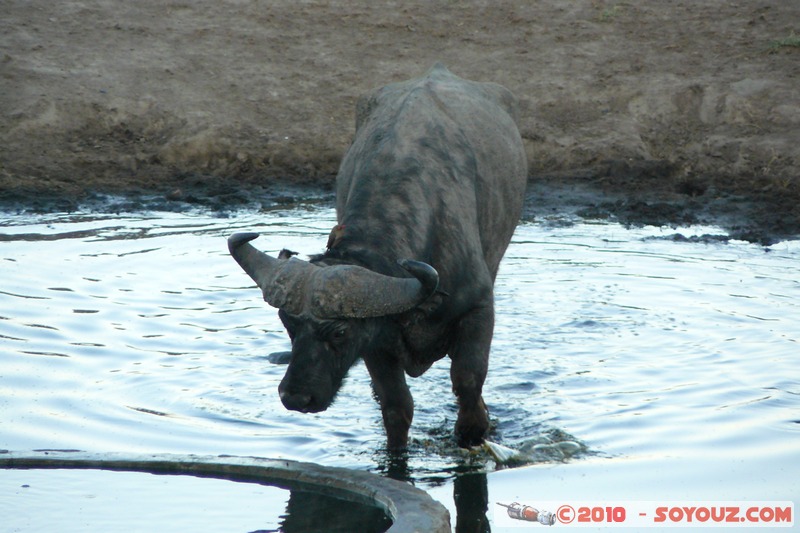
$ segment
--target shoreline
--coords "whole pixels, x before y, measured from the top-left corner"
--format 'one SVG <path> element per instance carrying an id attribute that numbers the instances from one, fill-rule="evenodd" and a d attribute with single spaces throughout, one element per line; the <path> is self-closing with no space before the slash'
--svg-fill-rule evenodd
<path id="1" fill-rule="evenodd" d="M 103 195 L 121 196 L 128 205 L 176 210 L 197 205 L 222 210 L 270 204 L 284 197 L 330 195 L 339 162 L 352 138 L 356 99 L 374 87 L 418 76 L 439 60 L 464 79 L 501 83 L 519 99 L 519 126 L 529 163 L 528 215 L 561 209 L 630 224 L 717 224 L 738 238 L 764 243 L 800 236 L 800 40 L 797 36 L 800 3 L 755 0 L 742 4 L 720 1 L 635 4 L 608 0 L 513 2 L 433 4 L 412 0 L 395 9 L 381 9 L 366 1 L 330 2 L 167 2 L 148 0 L 123 5 L 111 0 L 54 3 L 37 0 L 10 4 L 0 24 L 0 206 L 8 211 L 71 211 L 84 204 L 103 210 Z"/>
<path id="2" fill-rule="evenodd" d="M 800 220 L 788 215 L 798 204 L 789 197 L 769 194 L 738 194 L 732 193 L 695 195 L 665 191 L 650 191 L 633 194 L 620 183 L 609 184 L 607 179 L 569 178 L 560 177 L 555 179 L 529 179 L 522 218 L 527 221 L 551 217 L 572 216 L 588 220 L 609 220 L 628 226 L 716 226 L 728 234 L 714 237 L 718 240 L 741 240 L 768 246 L 781 241 L 797 239 L 800 235 Z M 175 180 L 169 187 L 155 187 L 147 189 L 100 191 L 78 189 L 67 193 L 62 191 L 16 195 L 0 194 L 0 211 L 12 214 L 32 213 L 81 212 L 112 213 L 146 211 L 182 212 L 198 208 L 216 212 L 223 216 L 241 209 L 268 211 L 278 207 L 305 203 L 336 204 L 332 178 L 323 182 L 285 183 L 279 181 L 266 184 L 239 184 L 229 180 L 195 179 Z"/>

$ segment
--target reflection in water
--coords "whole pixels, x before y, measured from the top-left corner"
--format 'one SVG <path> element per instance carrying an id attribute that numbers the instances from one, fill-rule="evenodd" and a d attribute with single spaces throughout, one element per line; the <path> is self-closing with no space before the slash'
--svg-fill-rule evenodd
<path id="1" fill-rule="evenodd" d="M 338 500 L 318 493 L 303 491 L 292 491 L 286 509 L 285 515 L 280 525 L 280 532 L 285 533 L 309 533 L 314 532 L 347 533 L 357 532 L 372 533 L 384 532 L 391 526 L 392 522 L 381 509 L 374 506 L 362 504 L 358 502 Z"/>
<path id="2" fill-rule="evenodd" d="M 372 502 L 345 500 L 325 494 L 301 490 L 290 490 L 254 480 L 247 482 L 231 477 L 199 476 L 131 471 L 114 471 L 86 468 L 0 469 L 0 511 L 3 518 L 2 531 L 58 531 L 62 533 L 93 531 L 191 531 L 196 533 L 218 531 L 268 531 L 288 533 L 337 532 L 385 532 L 393 524 L 388 516 Z"/>
<path id="3" fill-rule="evenodd" d="M 453 518 L 456 533 L 488 533 L 491 529 L 487 513 L 489 501 L 486 471 L 477 470 L 478 466 L 471 467 L 463 465 L 451 472 L 454 486 L 453 495 L 457 514 Z M 420 472 L 413 472 L 409 465 L 409 452 L 390 451 L 384 448 L 377 455 L 377 471 L 383 475 L 400 481 L 411 482 L 416 478 L 420 477 Z"/>
<path id="4" fill-rule="evenodd" d="M 456 523 L 456 533 L 489 533 L 491 529 L 487 515 L 488 505 L 488 490 L 486 474 L 481 472 L 457 475 L 453 482 L 454 490 L 454 500 L 457 512 Z"/>
<path id="5" fill-rule="evenodd" d="M 272 254 L 285 247 L 306 254 L 322 252 L 335 217 L 331 208 L 313 206 L 266 213 L 244 213 L 224 219 L 202 214 L 45 215 L 8 217 L 0 225 L 0 449 L 66 448 L 109 451 L 252 455 L 278 457 L 372 470 L 433 487 L 461 472 L 496 468 L 491 456 L 467 454 L 453 445 L 452 430 L 456 414 L 446 358 L 409 384 L 416 406 L 409 453 L 401 463 L 380 458 L 384 440 L 381 419 L 364 365 L 353 367 L 332 408 L 310 416 L 284 410 L 276 391 L 286 367 L 269 363 L 267 356 L 290 348 L 282 324 L 227 253 L 225 239 L 236 231 L 260 231 L 259 246 Z M 779 243 L 767 249 L 746 243 L 678 242 L 670 237 L 676 230 L 628 229 L 612 224 L 554 224 L 543 221 L 519 226 L 497 278 L 495 336 L 484 396 L 491 413 L 494 441 L 518 449 L 529 449 L 535 461 L 567 461 L 559 442 L 576 441 L 579 463 L 587 450 L 611 458 L 684 456 L 719 461 L 763 460 L 765 468 L 784 469 L 779 459 L 797 447 L 800 382 L 796 362 L 800 330 L 800 282 L 797 277 L 798 242 Z M 480 474 L 458 475 L 459 496 L 480 498 Z M 747 483 L 741 479 L 720 479 L 728 485 Z"/>

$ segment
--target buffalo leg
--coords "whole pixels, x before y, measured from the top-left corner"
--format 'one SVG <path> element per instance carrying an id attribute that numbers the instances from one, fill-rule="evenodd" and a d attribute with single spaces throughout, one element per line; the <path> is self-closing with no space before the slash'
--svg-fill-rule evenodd
<path id="1" fill-rule="evenodd" d="M 494 319 L 493 306 L 477 308 L 462 319 L 459 325 L 455 344 L 451 352 L 451 380 L 454 393 L 458 399 L 459 411 L 455 431 L 459 446 L 467 448 L 482 443 L 489 427 L 488 411 L 482 398 L 482 389 L 488 369 L 489 350 L 493 333 Z"/>
<path id="2" fill-rule="evenodd" d="M 377 360 L 370 358 L 364 360 L 371 377 L 373 389 L 381 407 L 382 414 L 387 437 L 387 447 L 391 450 L 401 450 L 407 448 L 408 434 L 413 417 L 414 406 L 413 399 L 406 383 L 404 371 L 400 365 L 395 362 L 381 358 Z"/>

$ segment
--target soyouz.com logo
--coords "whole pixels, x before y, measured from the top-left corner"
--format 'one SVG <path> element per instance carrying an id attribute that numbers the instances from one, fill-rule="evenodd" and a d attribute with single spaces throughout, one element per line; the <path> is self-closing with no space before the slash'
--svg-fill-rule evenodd
<path id="1" fill-rule="evenodd" d="M 548 511 L 541 511 L 533 507 L 522 505 L 516 502 L 508 505 L 499 502 L 497 504 L 506 508 L 508 516 L 514 519 L 531 522 L 537 522 L 544 525 L 553 525 L 556 518 L 554 514 Z"/>
<path id="2" fill-rule="evenodd" d="M 626 502 L 558 502 L 548 501 L 529 505 L 517 502 L 509 503 L 496 502 L 505 512 L 495 509 L 494 522 L 497 526 L 514 527 L 567 526 L 572 527 L 731 527 L 794 527 L 794 503 L 789 501 L 717 502 L 666 501 Z"/>

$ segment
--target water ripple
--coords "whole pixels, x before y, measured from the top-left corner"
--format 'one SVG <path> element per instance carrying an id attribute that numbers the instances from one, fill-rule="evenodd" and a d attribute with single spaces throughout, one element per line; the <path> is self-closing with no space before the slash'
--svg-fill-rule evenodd
<path id="1" fill-rule="evenodd" d="M 101 451 L 220 453 L 282 457 L 379 470 L 386 467 L 379 455 L 384 441 L 380 411 L 373 400 L 369 376 L 362 364 L 354 367 L 331 410 L 310 416 L 284 410 L 276 391 L 286 367 L 269 363 L 268 355 L 291 347 L 276 314 L 227 254 L 225 238 L 236 231 L 252 230 L 264 233 L 257 246 L 273 253 L 286 246 L 307 255 L 322 251 L 335 218 L 331 208 L 310 207 L 305 209 L 240 214 L 221 220 L 204 214 L 54 215 L 11 217 L 0 224 L 0 258 L 5 258 L 0 304 L 0 449 L 73 448 Z M 496 283 L 497 320 L 485 396 L 495 427 L 491 438 L 512 446 L 534 445 L 541 436 L 560 432 L 609 457 L 684 455 L 703 458 L 713 449 L 719 457 L 769 461 L 770 452 L 796 449 L 800 380 L 796 368 L 800 305 L 800 282 L 796 277 L 800 243 L 781 243 L 765 250 L 745 243 L 663 239 L 659 228 L 626 229 L 615 225 L 525 223 L 518 228 Z M 450 441 L 457 411 L 445 358 L 419 379 L 408 380 L 417 406 L 412 431 L 411 467 L 417 480 L 442 481 L 468 461 Z"/>

